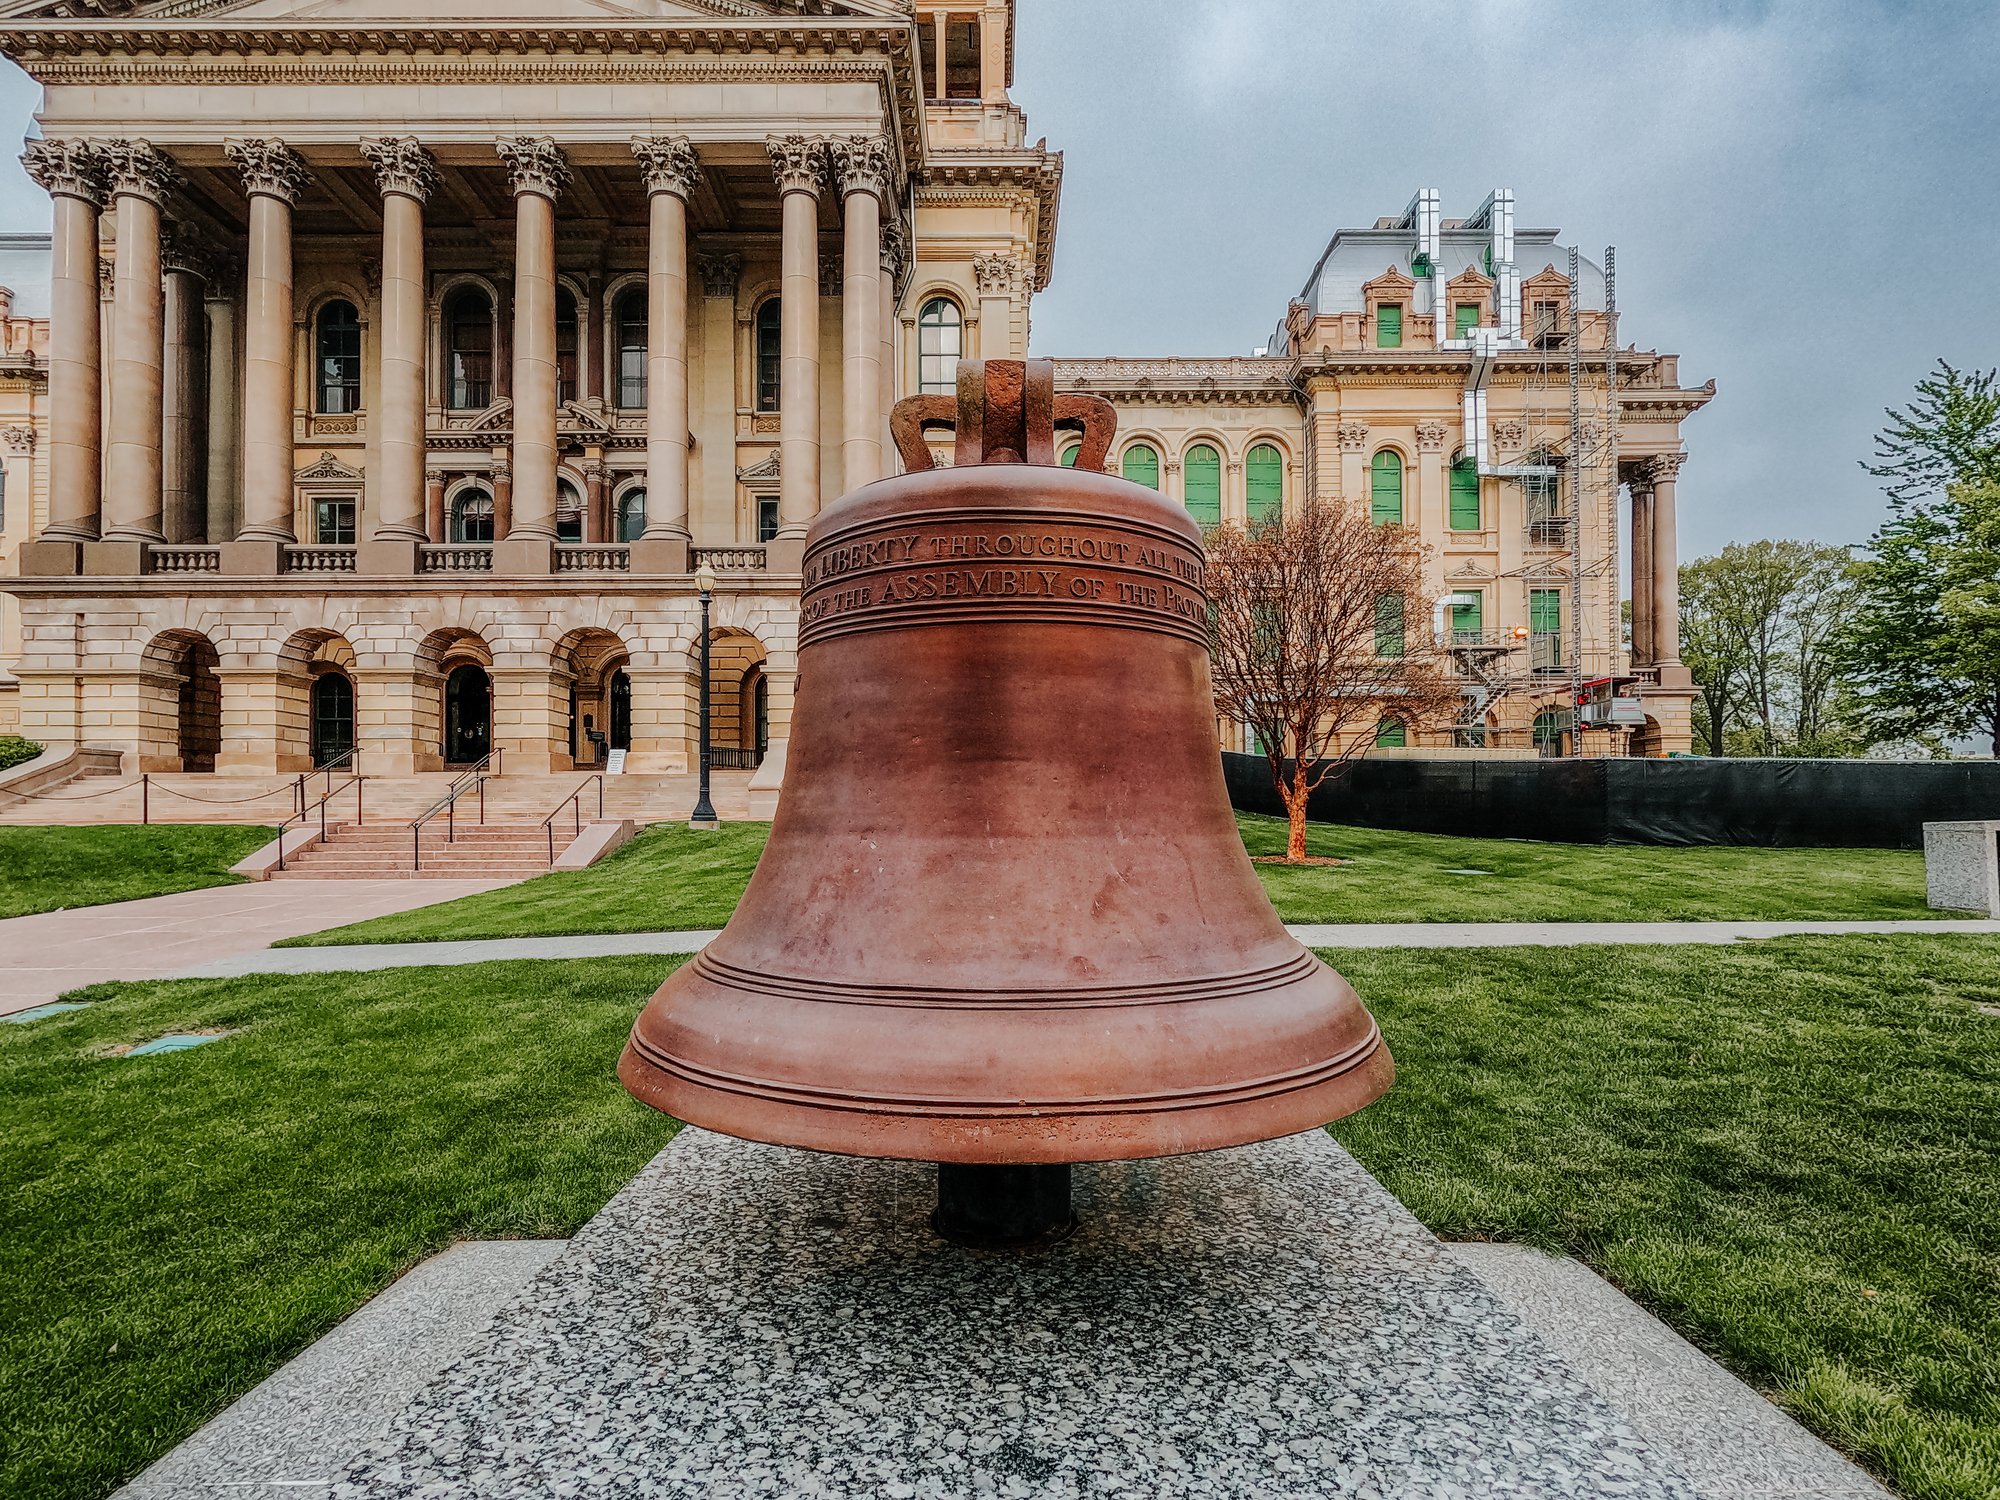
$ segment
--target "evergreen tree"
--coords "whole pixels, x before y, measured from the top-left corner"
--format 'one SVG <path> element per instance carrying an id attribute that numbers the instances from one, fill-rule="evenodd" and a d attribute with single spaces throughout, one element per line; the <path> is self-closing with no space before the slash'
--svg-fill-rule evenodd
<path id="1" fill-rule="evenodd" d="M 1951 485 L 1971 481 L 2000 481 L 2000 391 L 1995 391 L 1996 370 L 1961 372 L 1940 359 L 1935 374 L 1917 383 L 1917 399 L 1904 409 L 1884 409 L 1891 423 L 1875 435 L 1877 464 L 1861 463 L 1869 473 L 1883 480 L 1893 508 L 1939 499 Z"/>

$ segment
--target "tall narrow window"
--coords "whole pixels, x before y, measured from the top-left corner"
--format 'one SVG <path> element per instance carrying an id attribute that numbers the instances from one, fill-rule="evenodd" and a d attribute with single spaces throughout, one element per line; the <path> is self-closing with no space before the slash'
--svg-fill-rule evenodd
<path id="1" fill-rule="evenodd" d="M 556 326 L 557 401 L 559 405 L 575 401 L 578 395 L 578 346 L 579 328 L 576 300 L 569 290 L 558 287 L 556 304 Z"/>
<path id="2" fill-rule="evenodd" d="M 361 331 L 357 313 L 352 304 L 345 301 L 332 301 L 322 307 L 318 316 L 317 336 L 318 374 L 317 409 L 322 414 L 347 414 L 359 411 L 361 378 Z"/>
<path id="3" fill-rule="evenodd" d="M 956 389 L 956 365 L 962 354 L 962 316 L 956 304 L 946 298 L 932 298 L 924 304 L 919 319 L 920 393 L 951 395 Z"/>
<path id="4" fill-rule="evenodd" d="M 1454 642 L 1460 644 L 1476 644 L 1483 631 L 1483 594 L 1474 590 L 1467 595 L 1470 602 L 1451 605 L 1448 612 L 1450 617 L 1450 628 Z"/>
<path id="5" fill-rule="evenodd" d="M 1278 450 L 1269 444 L 1259 444 L 1250 449 L 1246 458 L 1246 495 L 1248 520 L 1253 523 L 1281 518 L 1283 510 L 1283 459 Z"/>
<path id="6" fill-rule="evenodd" d="M 1529 597 L 1532 667 L 1539 671 L 1552 671 L 1561 669 L 1562 593 L 1561 589 L 1530 589 Z"/>
<path id="7" fill-rule="evenodd" d="M 445 334 L 447 349 L 447 407 L 459 410 L 482 410 L 492 403 L 493 322 L 491 302 L 483 291 L 469 287 L 455 294 L 446 309 Z"/>
<path id="8" fill-rule="evenodd" d="M 981 93 L 980 59 L 981 45 L 980 22 L 977 18 L 968 20 L 947 20 L 945 24 L 945 89 L 943 97 L 954 99 L 977 100 Z"/>
<path id="9" fill-rule="evenodd" d="M 1406 729 L 1402 720 L 1391 717 L 1385 717 L 1379 721 L 1375 743 L 1378 748 L 1401 748 L 1406 746 Z"/>
<path id="10" fill-rule="evenodd" d="M 1124 452 L 1122 463 L 1122 475 L 1126 480 L 1140 484 L 1157 491 L 1159 487 L 1159 463 L 1156 451 L 1146 444 L 1135 444 Z"/>
<path id="11" fill-rule="evenodd" d="M 1402 343 L 1402 308 L 1400 304 L 1378 304 L 1376 316 L 1377 330 L 1377 347 L 1382 348 L 1400 348 Z"/>
<path id="12" fill-rule="evenodd" d="M 1479 316 L 1480 310 L 1478 304 L 1461 304 L 1456 305 L 1454 312 L 1454 339 L 1464 339 L 1470 336 L 1471 330 L 1479 326 Z"/>
<path id="13" fill-rule="evenodd" d="M 323 499 L 315 502 L 315 542 L 319 545 L 354 545 L 356 540 L 355 515 L 355 502 L 350 499 Z"/>
<path id="14" fill-rule="evenodd" d="M 1375 653 L 1378 658 L 1399 659 L 1406 655 L 1405 621 L 1406 603 L 1404 595 L 1397 593 L 1377 596 L 1375 607 Z"/>
<path id="15" fill-rule="evenodd" d="M 618 501 L 618 541 L 631 542 L 642 538 L 646 523 L 646 491 L 642 486 L 628 491 Z"/>
<path id="16" fill-rule="evenodd" d="M 478 488 L 469 488 L 460 492 L 454 503 L 451 520 L 452 542 L 457 543 L 492 543 L 495 538 L 494 503 L 490 494 Z"/>
<path id="17" fill-rule="evenodd" d="M 758 309 L 755 326 L 757 391 L 756 407 L 759 412 L 777 412 L 780 408 L 781 386 L 782 318 L 780 298 L 771 298 Z"/>
<path id="18" fill-rule="evenodd" d="M 1552 348 L 1563 346 L 1566 329 L 1562 303 L 1555 301 L 1537 301 L 1532 304 L 1531 314 L 1530 337 L 1539 347 Z"/>
<path id="19" fill-rule="evenodd" d="M 616 305 L 618 360 L 618 406 L 627 409 L 645 408 L 647 402 L 647 293 L 643 285 L 629 289 L 620 296 Z"/>
<path id="20" fill-rule="evenodd" d="M 779 525 L 779 499 L 775 496 L 761 496 L 756 498 L 757 530 L 757 539 L 760 544 L 775 539 Z"/>
<path id="21" fill-rule="evenodd" d="M 1189 450 L 1184 461 L 1184 487 L 1186 507 L 1194 520 L 1204 528 L 1220 525 L 1221 461 L 1217 450 L 1206 444 L 1198 444 Z"/>
<path id="22" fill-rule="evenodd" d="M 1403 500 L 1403 465 L 1401 455 L 1393 450 L 1386 449 L 1375 453 L 1371 466 L 1371 519 L 1375 525 L 1401 525 L 1404 519 Z"/>
<path id="23" fill-rule="evenodd" d="M 1481 529 L 1481 507 L 1480 480 L 1476 457 L 1469 454 L 1461 454 L 1453 460 L 1449 478 L 1449 528 L 1455 531 L 1475 531 Z"/>

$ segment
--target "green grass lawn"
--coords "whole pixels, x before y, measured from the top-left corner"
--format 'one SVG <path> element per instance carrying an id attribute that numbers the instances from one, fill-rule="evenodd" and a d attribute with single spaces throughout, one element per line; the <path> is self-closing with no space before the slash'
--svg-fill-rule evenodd
<path id="1" fill-rule="evenodd" d="M 316 976 L 104 985 L 77 992 L 92 1008 L 24 1025 L 0 1025 L 0 1247 L 0 1493 L 17 1500 L 78 1500 L 107 1494 L 420 1259 L 459 1238 L 567 1237 L 672 1136 L 674 1123 L 628 1098 L 612 1069 L 634 1014 L 678 959 L 637 958 L 569 964 L 522 963 Z M 134 1059 L 93 1057 L 91 1049 L 211 1026 L 244 1033 L 186 1052 Z"/>
<path id="2" fill-rule="evenodd" d="M 1379 1018 L 1399 1064 L 1396 1088 L 1332 1132 L 1427 1225 L 1445 1238 L 1523 1241 L 1579 1256 L 1810 1425 L 1920 1500 L 1991 1500 L 2000 1487 L 2000 942 L 1990 938 L 1790 938 L 1740 946 L 1327 952 Z"/>
<path id="3" fill-rule="evenodd" d="M 1442 1235 L 1527 1241 L 1577 1254 L 1918 1500 L 1963 1500 L 2000 1493 L 2000 1247 L 1995 1164 L 2000 1141 L 2000 939 L 1896 936 L 1695 947 L 1330 952 L 1381 1019 L 1400 1064 L 1396 1090 L 1334 1133 Z M 413 1263 L 457 1237 L 567 1235 L 671 1136 L 672 1124 L 626 1098 L 611 1070 L 631 1017 L 677 960 L 651 957 L 96 986 L 91 1009 L 0 1031 L 0 1267 L 0 1493 L 44 1499 L 103 1496 Z M 148 1059 L 98 1059 L 92 1049 L 205 1026 L 245 1028 L 211 1047 Z"/>
<path id="4" fill-rule="evenodd" d="M 0 827 L 0 918 L 122 901 L 243 881 L 228 873 L 229 867 L 276 837 L 274 828 L 215 825 L 109 825 L 88 827 Z"/>
<path id="5" fill-rule="evenodd" d="M 1349 866 L 1256 867 L 1282 918 L 1291 922 L 1919 919 L 1954 915 L 1926 908 L 1922 854 L 1895 850 L 1604 847 L 1456 838 L 1315 824 L 1309 836 L 1309 852 L 1354 860 Z M 594 867 L 289 940 L 281 947 L 713 928 L 723 926 L 754 869 L 770 825 L 731 822 L 718 833 L 697 833 L 678 825 L 656 825 Z M 1238 815 L 1245 842 L 1252 854 L 1283 853 L 1286 827 L 1281 819 Z M 1467 868 L 1491 871 L 1487 876 L 1449 873 Z"/>

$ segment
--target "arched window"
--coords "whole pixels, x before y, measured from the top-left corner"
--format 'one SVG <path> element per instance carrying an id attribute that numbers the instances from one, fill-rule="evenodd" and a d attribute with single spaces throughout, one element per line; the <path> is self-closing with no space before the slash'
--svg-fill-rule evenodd
<path id="1" fill-rule="evenodd" d="M 458 410 L 483 410 L 492 403 L 493 326 L 491 302 L 484 292 L 476 288 L 465 288 L 454 294 L 446 308 L 444 333 L 447 353 L 446 406 Z"/>
<path id="2" fill-rule="evenodd" d="M 946 297 L 928 299 L 919 315 L 920 392 L 951 395 L 956 389 L 956 364 L 962 356 L 962 315 L 956 304 Z"/>
<path id="3" fill-rule="evenodd" d="M 575 296 L 566 288 L 558 287 L 556 302 L 556 326 L 557 401 L 559 405 L 575 401 L 578 395 L 578 344 L 579 326 Z"/>
<path id="4" fill-rule="evenodd" d="M 648 312 L 646 287 L 633 286 L 620 296 L 615 307 L 618 355 L 618 407 L 626 409 L 644 408 L 647 403 L 647 352 Z"/>
<path id="5" fill-rule="evenodd" d="M 618 501 L 617 539 L 621 542 L 636 541 L 642 537 L 646 523 L 646 490 L 641 486 L 627 491 Z"/>
<path id="6" fill-rule="evenodd" d="M 559 480 L 557 493 L 556 532 L 558 542 L 579 543 L 583 541 L 584 525 L 584 501 L 573 484 L 566 480 Z"/>
<path id="7" fill-rule="evenodd" d="M 1159 487 L 1159 461 L 1156 451 L 1146 444 L 1136 444 L 1125 450 L 1122 462 L 1122 475 L 1126 480 L 1140 484 L 1157 491 Z"/>
<path id="8" fill-rule="evenodd" d="M 1462 453 L 1453 460 L 1449 481 L 1449 528 L 1456 531 L 1475 531 L 1481 529 L 1481 505 L 1480 484 L 1476 456 Z"/>
<path id="9" fill-rule="evenodd" d="M 1073 443 L 1063 450 L 1060 460 L 1061 465 L 1067 467 L 1075 467 L 1080 453 L 1080 443 Z"/>
<path id="10" fill-rule="evenodd" d="M 781 386 L 782 320 L 781 299 L 771 298 L 758 308 L 755 327 L 757 388 L 756 405 L 759 412 L 777 412 L 780 408 Z"/>
<path id="11" fill-rule="evenodd" d="M 1548 709 L 1538 713 L 1533 723 L 1532 736 L 1535 745 L 1544 757 L 1560 756 L 1566 716 L 1559 710 Z"/>
<path id="12" fill-rule="evenodd" d="M 1246 486 L 1247 516 L 1251 523 L 1279 519 L 1283 512 L 1283 459 L 1278 449 L 1268 444 L 1260 444 L 1251 448 L 1246 457 Z"/>
<path id="13" fill-rule="evenodd" d="M 359 411 L 361 398 L 361 331 L 357 311 L 350 302 L 338 300 L 324 304 L 319 313 L 317 323 L 317 411 L 323 414 L 347 414 Z"/>
<path id="14" fill-rule="evenodd" d="M 490 492 L 474 487 L 468 487 L 456 496 L 453 506 L 451 520 L 451 540 L 455 543 L 492 543 L 495 538 L 494 503 Z"/>
<path id="15" fill-rule="evenodd" d="M 1217 450 L 1207 444 L 1198 444 L 1187 451 L 1183 466 L 1185 504 L 1192 518 L 1203 528 L 1220 525 L 1221 477 L 1221 461 Z"/>
<path id="16" fill-rule="evenodd" d="M 1384 717 L 1379 721 L 1375 743 L 1378 748 L 1401 748 L 1406 746 L 1406 728 L 1402 720 L 1392 717 Z"/>
<path id="17" fill-rule="evenodd" d="M 1404 519 L 1403 496 L 1403 462 L 1400 454 L 1393 450 L 1385 449 L 1374 454 L 1371 467 L 1371 519 L 1375 525 L 1400 525 Z"/>

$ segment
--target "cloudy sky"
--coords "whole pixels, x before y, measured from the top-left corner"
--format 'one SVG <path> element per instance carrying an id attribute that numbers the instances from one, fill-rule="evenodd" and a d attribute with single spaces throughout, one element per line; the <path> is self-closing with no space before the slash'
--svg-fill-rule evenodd
<path id="1" fill-rule="evenodd" d="M 1669 4 L 1495 0 L 1020 0 L 1015 96 L 1066 162 L 1055 280 L 1034 308 L 1034 352 L 1075 356 L 1246 353 L 1260 343 L 1336 228 L 1401 212 L 1418 186 L 1442 189 L 1446 216 L 1468 213 L 1494 185 L 1514 188 L 1520 225 L 1557 226 L 1591 255 L 1618 246 L 1622 339 L 1680 354 L 1685 383 L 1718 380 L 1718 399 L 1684 427 L 1690 462 L 1680 481 L 1684 559 L 1765 535 L 1861 542 L 1883 514 L 1878 488 L 1857 465 L 1882 417 L 1938 357 L 1969 368 L 2000 362 L 2000 200 L 1992 168 L 2000 103 L 2000 6 L 1986 3 L 1863 4 L 1832 0 L 1675 0 Z M 48 199 L 0 154 L 0 230 L 46 229 Z M 38 91 L 16 69 L 0 63 L 0 140 L 27 134 Z"/>
<path id="2" fill-rule="evenodd" d="M 2000 196 L 1993 169 L 2000 102 L 2000 5 L 1852 4 L 1834 0 L 1577 4 L 1546 0 L 1020 0 L 1015 97 L 1066 162 L 1054 282 L 1034 308 L 1034 352 L 1070 356 L 1249 353 L 1273 325 L 1335 229 L 1402 212 L 1417 187 L 1440 188 L 1447 218 L 1468 214 L 1494 185 L 1514 189 L 1519 226 L 1558 227 L 1592 256 L 1617 245 L 1622 341 L 1679 353 L 1684 384 L 1718 380 L 1718 398 L 1682 428 L 1690 458 L 1679 483 L 1683 559 L 1767 535 L 1858 543 L 1883 514 L 1877 483 L 1857 467 L 1882 416 L 1940 356 L 1961 367 L 2000 363 Z"/>

